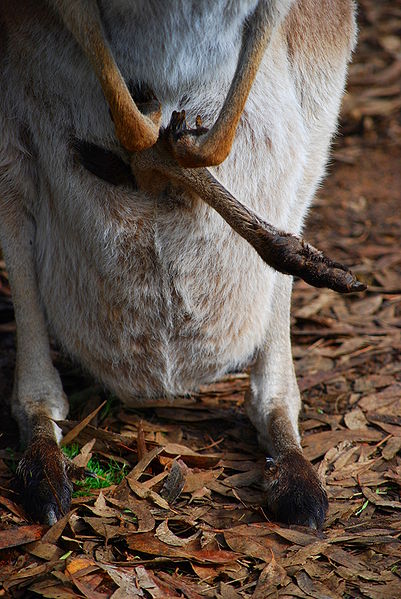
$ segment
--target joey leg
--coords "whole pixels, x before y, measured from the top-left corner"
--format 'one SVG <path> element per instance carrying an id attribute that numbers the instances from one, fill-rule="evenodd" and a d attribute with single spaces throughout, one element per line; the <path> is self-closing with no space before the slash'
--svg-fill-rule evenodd
<path id="1" fill-rule="evenodd" d="M 17 468 L 17 473 L 20 483 L 22 500 L 28 513 L 35 519 L 51 525 L 69 509 L 72 485 L 69 479 L 69 466 L 58 445 L 62 433 L 53 420 L 65 419 L 68 412 L 68 404 L 63 391 L 59 375 L 51 362 L 49 342 L 44 315 L 41 307 L 36 277 L 33 250 L 34 245 L 35 227 L 17 199 L 13 197 L 13 201 L 0 201 L 0 239 L 9 274 L 17 327 L 17 356 L 14 387 L 12 401 L 12 412 L 19 425 L 21 440 L 27 449 Z"/>
<path id="2" fill-rule="evenodd" d="M 103 29 L 98 3 L 94 0 L 76 0 L 72 2 L 68 0 L 48 0 L 54 9 L 62 19 L 65 25 L 71 32 L 89 60 L 101 86 L 112 116 L 117 136 L 121 144 L 129 151 L 140 151 L 153 145 L 158 140 L 161 117 L 161 109 L 159 104 L 156 100 L 142 113 L 131 96 L 127 86 L 117 65 Z"/>
<path id="3" fill-rule="evenodd" d="M 298 418 L 301 402 L 292 360 L 290 338 L 290 313 L 291 281 L 281 275 L 277 275 L 276 286 L 269 330 L 264 347 L 260 352 L 251 374 L 251 382 L 246 404 L 248 414 L 258 432 L 259 443 L 268 453 L 263 481 L 266 492 L 267 505 L 274 518 L 281 522 L 304 525 L 318 530 L 322 527 L 328 506 L 327 494 L 312 464 L 303 456 L 298 429 Z"/>

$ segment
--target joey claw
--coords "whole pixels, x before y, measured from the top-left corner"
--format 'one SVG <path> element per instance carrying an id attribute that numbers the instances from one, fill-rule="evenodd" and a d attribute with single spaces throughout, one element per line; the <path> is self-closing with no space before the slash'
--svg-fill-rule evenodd
<path id="1" fill-rule="evenodd" d="M 181 111 L 173 111 L 167 130 L 171 135 L 172 139 L 175 141 L 180 138 L 180 136 L 184 134 L 189 130 L 187 126 L 186 120 L 186 116 L 185 109 Z"/>
<path id="2" fill-rule="evenodd" d="M 202 118 L 198 114 L 195 121 L 195 128 L 190 128 L 187 123 L 185 110 L 173 111 L 170 121 L 166 131 L 174 154 L 174 149 L 178 149 L 177 143 L 181 149 L 185 147 L 189 150 L 196 137 L 197 138 L 209 130 L 202 125 Z"/>

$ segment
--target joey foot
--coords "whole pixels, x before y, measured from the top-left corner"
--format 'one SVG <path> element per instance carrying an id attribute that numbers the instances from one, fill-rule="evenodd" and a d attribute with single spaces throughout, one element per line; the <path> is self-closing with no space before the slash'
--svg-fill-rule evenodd
<path id="1" fill-rule="evenodd" d="M 182 166 L 188 168 L 195 168 L 219 165 L 225 158 L 220 156 L 220 152 L 210 148 L 204 135 L 210 130 L 202 126 L 202 118 L 198 115 L 195 122 L 195 129 L 188 127 L 187 123 L 185 110 L 178 111 L 173 111 L 167 130 L 167 134 L 172 153 L 177 162 Z"/>
<path id="2" fill-rule="evenodd" d="M 47 435 L 37 435 L 32 440 L 17 467 L 21 499 L 25 509 L 32 519 L 51 526 L 59 519 L 68 512 L 71 503 L 72 487 L 71 478 L 78 479 L 83 478 L 89 474 L 84 468 L 76 467 L 62 452 L 55 439 Z"/>
<path id="3" fill-rule="evenodd" d="M 264 488 L 267 493 L 267 506 L 277 520 L 289 524 L 295 524 L 307 526 L 313 529 L 321 529 L 328 507 L 328 498 L 320 480 L 310 462 L 305 459 L 300 451 L 292 450 L 282 455 L 276 460 L 267 457 L 264 475 Z"/>
<path id="4" fill-rule="evenodd" d="M 300 277 L 309 284 L 316 287 L 326 287 L 341 293 L 360 292 L 366 290 L 366 285 L 358 280 L 346 266 L 331 259 L 319 250 L 295 235 L 276 230 L 270 225 L 261 221 L 255 228 L 256 236 L 253 246 L 265 262 L 280 272 Z"/>
<path id="5" fill-rule="evenodd" d="M 181 111 L 173 111 L 168 128 L 169 133 L 170 137 L 170 141 L 176 142 L 184 136 L 189 135 L 196 137 L 203 134 L 209 130 L 203 126 L 201 116 L 197 115 L 195 123 L 195 130 L 188 127 L 186 119 L 186 114 L 185 109 Z"/>

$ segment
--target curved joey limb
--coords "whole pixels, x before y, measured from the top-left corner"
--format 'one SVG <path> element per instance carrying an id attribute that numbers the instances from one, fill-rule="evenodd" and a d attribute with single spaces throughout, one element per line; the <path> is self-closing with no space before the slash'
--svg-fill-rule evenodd
<path id="1" fill-rule="evenodd" d="M 342 293 L 361 291 L 367 288 L 363 283 L 359 282 L 346 266 L 331 260 L 320 251 L 297 236 L 278 230 L 232 196 L 215 178 L 207 168 L 183 169 L 171 156 L 171 136 L 176 135 L 176 131 L 185 129 L 185 114 L 174 112 L 168 128 L 155 146 L 143 152 L 133 155 L 131 159 L 131 167 L 140 186 L 151 191 L 155 191 L 155 180 L 161 186 L 163 182 L 171 181 L 179 185 L 191 193 L 195 193 L 219 213 L 238 234 L 248 241 L 266 263 L 276 270 L 284 274 L 298 276 L 314 287 L 326 287 Z M 199 120 L 196 129 L 202 128 Z M 158 176 L 153 176 L 156 171 Z"/>
<path id="2" fill-rule="evenodd" d="M 264 54 L 268 46 L 274 30 L 283 21 L 291 2 L 281 4 L 289 6 L 278 7 L 266 0 L 259 0 L 254 12 L 244 27 L 242 42 L 236 71 L 225 101 L 216 121 L 210 130 L 197 131 L 183 130 L 179 135 L 172 139 L 172 151 L 178 163 L 185 167 L 198 167 L 215 166 L 222 163 L 230 152 L 241 115 Z"/>
<path id="3" fill-rule="evenodd" d="M 185 112 L 175 113 L 165 135 L 168 140 L 169 152 L 164 151 L 158 161 L 159 152 L 133 157 L 133 171 L 142 181 L 144 187 L 149 186 L 150 179 L 146 172 L 156 171 L 184 186 L 188 191 L 197 193 L 227 221 L 231 227 L 250 243 L 266 263 L 282 273 L 299 276 L 312 285 L 320 287 L 325 286 L 340 292 L 362 291 L 366 287 L 356 280 L 346 267 L 329 259 L 321 252 L 297 237 L 277 230 L 239 202 L 204 168 L 193 174 L 181 167 L 194 167 L 217 165 L 225 159 L 230 151 L 241 114 L 264 53 L 269 43 L 273 30 L 282 22 L 291 4 L 290 0 L 279 8 L 266 0 L 259 0 L 254 13 L 245 27 L 237 68 L 225 102 L 214 126 L 208 131 L 204 129 L 198 116 L 195 130 L 187 129 L 185 122 Z M 56 8 L 86 54 L 92 65 L 101 85 L 112 114 L 118 138 L 126 149 L 132 152 L 144 151 L 155 144 L 159 136 L 159 126 L 161 115 L 160 104 L 150 91 L 146 90 L 139 109 L 133 100 L 118 68 L 105 38 L 97 3 L 93 0 L 78 0 L 72 3 L 67 0 L 49 0 Z M 161 140 L 160 146 L 167 145 Z"/>
<path id="4" fill-rule="evenodd" d="M 105 36 L 101 22 L 98 6 L 96 0 L 74 0 L 49 0 L 50 4 L 54 5 L 66 25 L 82 48 L 90 62 L 98 79 L 110 109 L 119 141 L 129 151 L 140 151 L 153 145 L 158 139 L 161 115 L 161 106 L 155 98 L 145 106 L 141 106 L 144 112 L 140 111 L 133 100 L 115 61 Z"/>

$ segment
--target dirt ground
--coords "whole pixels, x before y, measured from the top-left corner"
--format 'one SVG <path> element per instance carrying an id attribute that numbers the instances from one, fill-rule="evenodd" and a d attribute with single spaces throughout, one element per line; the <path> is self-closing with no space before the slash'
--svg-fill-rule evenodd
<path id="1" fill-rule="evenodd" d="M 101 464 L 125 465 L 126 478 L 110 487 L 88 490 L 89 495 L 74 497 L 72 511 L 50 529 L 26 520 L 13 486 L 13 473 L 19 454 L 17 429 L 5 401 L 0 410 L 0 596 L 17 598 L 42 597 L 69 599 L 81 597 L 97 599 L 134 597 L 155 598 L 175 597 L 224 599 L 286 597 L 397 599 L 401 594 L 401 454 L 401 35 L 401 5 L 388 1 L 365 0 L 359 4 L 360 41 L 350 73 L 349 90 L 345 99 L 340 134 L 335 143 L 328 175 L 309 217 L 304 238 L 351 267 L 369 285 L 366 293 L 343 296 L 296 281 L 293 304 L 293 352 L 304 405 L 301 420 L 304 450 L 326 482 L 331 507 L 322 533 L 299 527 L 287 527 L 271 522 L 263 507 L 263 495 L 258 483 L 264 459 L 256 444 L 255 432 L 242 411 L 248 373 L 236 373 L 171 407 L 161 404 L 149 410 L 126 411 L 54 349 L 54 356 L 72 405 L 71 420 L 62 424 L 69 442 L 78 443 L 81 451 L 76 460 L 83 465 L 92 453 Z M 5 266 L 0 264 L 0 395 L 5 400 L 10 397 L 15 356 L 15 326 Z"/>

